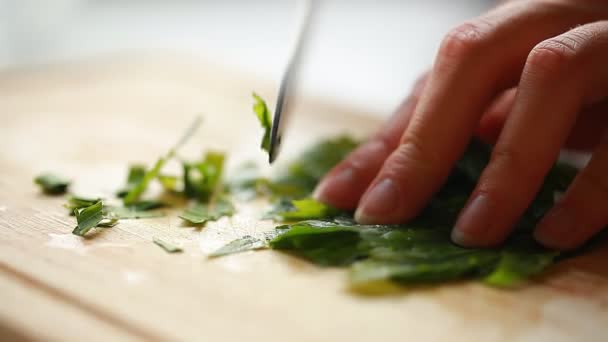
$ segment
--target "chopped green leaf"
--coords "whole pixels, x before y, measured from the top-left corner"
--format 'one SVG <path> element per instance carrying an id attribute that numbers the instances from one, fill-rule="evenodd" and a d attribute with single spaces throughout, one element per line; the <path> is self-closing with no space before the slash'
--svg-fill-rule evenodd
<path id="1" fill-rule="evenodd" d="M 194 198 L 204 201 L 209 201 L 214 193 L 220 190 L 222 186 L 221 181 L 225 157 L 224 153 L 215 152 L 211 151 L 206 153 L 205 157 L 201 161 L 192 163 L 183 163 L 184 177 L 184 192 L 187 197 Z"/>
<path id="2" fill-rule="evenodd" d="M 195 225 L 202 225 L 209 221 L 215 221 L 225 216 L 231 216 L 234 214 L 235 210 L 234 206 L 228 200 L 219 200 L 215 203 L 205 204 L 200 203 L 193 207 L 184 211 L 179 217 L 188 222 Z"/>
<path id="3" fill-rule="evenodd" d="M 365 251 L 360 249 L 358 245 L 359 239 L 359 232 L 357 227 L 346 227 L 327 222 L 319 221 L 305 221 L 291 225 L 289 229 L 276 237 L 269 242 L 270 247 L 274 249 L 288 250 L 294 253 L 312 261 L 316 264 L 324 266 L 341 266 L 350 264 L 359 258 L 365 256 Z"/>
<path id="4" fill-rule="evenodd" d="M 490 285 L 503 287 L 516 285 L 532 276 L 540 273 L 552 264 L 557 254 L 538 246 L 533 240 L 529 229 L 516 232 L 501 248 L 489 249 L 470 249 L 455 245 L 450 238 L 450 230 L 489 160 L 491 149 L 477 141 L 473 141 L 455 168 L 445 184 L 421 213 L 407 224 L 390 226 L 367 226 L 357 224 L 352 218 L 312 200 L 292 201 L 285 200 L 294 193 L 281 194 L 272 214 L 285 220 L 318 219 L 314 221 L 304 221 L 278 227 L 268 244 L 271 249 L 283 250 L 309 260 L 319 266 L 348 266 L 350 270 L 350 284 L 356 289 L 371 287 L 388 282 L 408 284 L 423 284 L 462 279 L 479 279 Z M 288 173 L 278 181 L 273 183 L 289 186 L 295 185 L 300 193 L 309 193 L 324 173 L 315 173 L 320 169 L 331 168 L 340 158 L 330 157 L 322 150 L 331 146 L 325 142 L 325 147 L 315 150 L 292 165 Z M 539 194 L 522 221 L 526 227 L 543 215 L 554 203 L 554 194 L 564 191 L 575 175 L 577 170 L 557 164 L 549 173 Z M 246 237 L 233 243 L 237 253 L 242 245 L 246 251 L 249 243 L 264 246 L 265 240 Z M 340 154 L 347 154 L 356 144 L 344 141 L 344 148 Z"/>
<path id="5" fill-rule="evenodd" d="M 128 192 L 125 196 L 123 200 L 125 205 L 130 205 L 137 202 L 141 196 L 147 188 L 150 182 L 158 176 L 160 172 L 166 161 L 166 158 L 160 158 L 155 164 L 153 168 L 147 171 L 144 175 Z"/>
<path id="6" fill-rule="evenodd" d="M 231 254 L 241 253 L 247 251 L 260 249 L 267 248 L 267 241 L 248 235 L 246 235 L 229 243 L 225 245 L 209 255 L 210 258 L 228 255 Z"/>
<path id="7" fill-rule="evenodd" d="M 337 209 L 317 201 L 311 198 L 307 198 L 299 200 L 293 200 L 292 205 L 293 207 L 288 210 L 276 213 L 278 216 L 287 221 L 318 219 L 327 219 L 332 218 L 341 213 L 341 211 Z"/>
<path id="8" fill-rule="evenodd" d="M 177 176 L 165 175 L 160 175 L 159 174 L 158 179 L 164 189 L 165 190 L 171 192 L 177 192 L 178 190 L 179 183 L 179 179 Z"/>
<path id="9" fill-rule="evenodd" d="M 125 196 L 123 200 L 123 203 L 128 206 L 133 204 L 139 200 L 142 194 L 146 191 L 148 186 L 151 181 L 159 177 L 161 170 L 167 161 L 173 158 L 181 146 L 186 143 L 188 139 L 192 137 L 200 125 L 201 121 L 201 117 L 197 117 L 190 127 L 186 131 L 177 143 L 165 156 L 158 159 L 153 168 L 145 172 L 142 178 L 141 175 L 141 171 L 134 171 L 134 183 L 132 187 Z M 139 180 L 136 183 L 135 180 Z"/>
<path id="10" fill-rule="evenodd" d="M 153 238 L 153 242 L 164 250 L 168 253 L 178 253 L 183 252 L 183 249 L 179 247 L 164 241 L 159 238 L 154 237 L 156 238 Z"/>
<path id="11" fill-rule="evenodd" d="M 138 164 L 130 166 L 128 174 L 126 185 L 123 189 L 119 190 L 116 194 L 118 197 L 123 198 L 136 186 L 141 182 L 145 176 L 146 172 L 146 167 L 143 165 Z"/>
<path id="12" fill-rule="evenodd" d="M 299 158 L 288 165 L 287 172 L 271 182 L 268 187 L 270 193 L 278 197 L 291 198 L 302 198 L 310 195 L 314 189 L 316 185 L 327 172 L 350 153 L 359 143 L 347 136 L 341 136 L 336 138 L 324 140 L 305 150 Z"/>
<path id="13" fill-rule="evenodd" d="M 47 194 L 54 195 L 64 194 L 67 190 L 70 184 L 70 181 L 64 177 L 51 173 L 45 173 L 38 176 L 33 181 L 40 186 L 43 192 Z"/>
<path id="14" fill-rule="evenodd" d="M 272 122 L 272 116 L 264 100 L 259 96 L 255 93 L 253 93 L 254 102 L 253 109 L 261 125 L 264 130 L 264 133 L 261 144 L 261 148 L 269 153 L 270 147 L 270 137 Z"/>
<path id="15" fill-rule="evenodd" d="M 500 255 L 500 259 L 495 269 L 483 279 L 486 284 L 499 287 L 505 287 L 516 286 L 524 282 L 529 278 L 539 274 L 552 264 L 559 253 L 554 251 L 549 251 L 537 244 L 530 236 L 521 233 L 510 238 L 510 242 L 503 249 Z"/>
<path id="16" fill-rule="evenodd" d="M 67 203 L 63 206 L 69 209 L 71 215 L 75 215 L 75 210 L 78 209 L 89 207 L 101 201 L 101 199 L 99 198 L 93 198 L 77 196 L 72 196 L 68 199 L 68 203 Z"/>
<path id="17" fill-rule="evenodd" d="M 83 236 L 93 228 L 96 227 L 112 227 L 118 223 L 118 219 L 110 214 L 104 214 L 103 205 L 101 201 L 100 201 L 86 208 L 75 209 L 75 213 L 77 221 L 77 226 L 72 233 L 76 235 Z"/>

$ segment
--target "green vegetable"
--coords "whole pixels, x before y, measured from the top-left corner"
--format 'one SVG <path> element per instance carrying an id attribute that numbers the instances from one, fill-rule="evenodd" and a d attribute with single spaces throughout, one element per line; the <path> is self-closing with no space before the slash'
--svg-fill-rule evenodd
<path id="1" fill-rule="evenodd" d="M 146 167 L 143 165 L 137 164 L 131 166 L 128 173 L 126 185 L 123 189 L 119 190 L 116 194 L 118 197 L 123 198 L 136 186 L 143 181 L 146 174 Z"/>
<path id="2" fill-rule="evenodd" d="M 228 201 L 224 199 L 220 199 L 214 203 L 204 204 L 200 203 L 193 207 L 185 210 L 179 217 L 188 222 L 195 225 L 202 225 L 209 221 L 215 221 L 225 216 L 231 216 L 234 214 L 235 210 L 234 206 Z"/>
<path id="3" fill-rule="evenodd" d="M 523 217 L 516 232 L 500 248 L 488 249 L 463 248 L 452 243 L 449 232 L 490 158 L 491 149 L 478 141 L 473 141 L 453 170 L 445 184 L 418 216 L 406 224 L 398 225 L 358 225 L 351 216 L 308 199 L 292 201 L 286 200 L 296 193 L 307 195 L 314 187 L 320 178 L 328 170 L 357 144 L 351 140 L 344 138 L 322 143 L 295 162 L 281 179 L 272 183 L 297 188 L 295 192 L 281 193 L 272 215 L 288 221 L 306 219 L 317 219 L 312 221 L 302 221 L 276 228 L 274 235 L 267 240 L 248 237 L 226 245 L 224 250 L 233 253 L 248 249 L 251 244 L 258 249 L 266 246 L 302 257 L 320 266 L 349 267 L 350 284 L 355 289 L 384 288 L 388 282 L 403 284 L 424 284 L 463 279 L 478 279 L 489 285 L 507 287 L 520 284 L 530 277 L 541 273 L 553 263 L 558 253 L 545 249 L 534 242 L 531 231 L 535 223 L 554 204 L 554 195 L 565 190 L 576 174 L 575 169 L 558 164 L 549 173 L 539 194 Z"/>
<path id="4" fill-rule="evenodd" d="M 264 100 L 259 96 L 255 93 L 253 93 L 254 102 L 253 109 L 261 125 L 264 130 L 264 134 L 261 143 L 261 148 L 269 153 L 270 147 L 270 137 L 272 122 L 272 115 L 268 109 L 266 104 Z"/>
<path id="5" fill-rule="evenodd" d="M 334 208 L 310 198 L 306 198 L 304 199 L 291 201 L 291 205 L 292 207 L 286 210 L 277 212 L 277 216 L 281 217 L 284 221 L 308 220 L 313 219 L 325 219 L 334 217 L 342 213 L 338 209 Z"/>
<path id="6" fill-rule="evenodd" d="M 267 241 L 248 235 L 244 236 L 231 242 L 217 250 L 209 255 L 210 258 L 228 255 L 231 254 L 240 253 L 246 251 L 267 248 Z"/>
<path id="7" fill-rule="evenodd" d="M 177 246 L 171 244 L 160 239 L 155 237 L 154 239 L 153 237 L 153 242 L 164 250 L 168 253 L 179 253 L 183 252 L 183 249 Z"/>
<path id="8" fill-rule="evenodd" d="M 118 219 L 110 214 L 104 213 L 102 201 L 100 201 L 86 208 L 75 209 L 75 213 L 77 221 L 77 225 L 72 233 L 76 235 L 83 236 L 89 232 L 93 227 L 112 227 L 118 223 Z"/>
<path id="9" fill-rule="evenodd" d="M 346 227 L 320 221 L 305 221 L 290 226 L 288 230 L 270 241 L 269 244 L 272 249 L 288 250 L 294 254 L 301 256 L 316 263 L 314 264 L 325 266 L 346 266 L 358 259 L 365 256 L 365 251 L 359 248 L 359 233 L 357 227 Z"/>
<path id="10" fill-rule="evenodd" d="M 521 236 L 520 234 L 518 243 L 514 243 L 505 247 L 500 256 L 500 261 L 494 270 L 483 279 L 485 283 L 494 286 L 503 287 L 517 285 L 524 283 L 527 278 L 542 273 L 548 266 L 552 264 L 559 253 L 555 252 L 541 252 L 544 250 L 539 246 L 528 236 Z"/>
<path id="11" fill-rule="evenodd" d="M 163 157 L 163 158 L 158 159 L 153 168 L 145 172 L 142 178 L 128 191 L 123 200 L 125 205 L 130 205 L 136 203 L 147 188 L 149 184 L 153 179 L 157 178 L 159 174 L 167 159 Z"/>
<path id="12" fill-rule="evenodd" d="M 286 198 L 302 198 L 310 195 L 321 178 L 358 145 L 356 141 L 349 137 L 345 136 L 324 140 L 304 151 L 300 157 L 288 165 L 287 172 L 281 175 L 269 185 L 269 192 L 276 196 Z"/>
<path id="13" fill-rule="evenodd" d="M 215 152 L 211 151 L 206 153 L 205 157 L 200 161 L 192 163 L 183 163 L 184 181 L 184 192 L 186 197 L 198 199 L 202 201 L 209 201 L 216 192 L 223 191 L 221 182 L 225 157 L 224 153 Z"/>
<path id="14" fill-rule="evenodd" d="M 85 208 L 93 205 L 102 200 L 99 198 L 92 198 L 76 196 L 72 196 L 68 199 L 68 203 L 67 203 L 63 206 L 70 210 L 70 215 L 75 215 L 75 210 L 78 209 Z"/>
<path id="15" fill-rule="evenodd" d="M 202 120 L 198 116 L 186 131 L 174 147 L 170 149 L 166 155 L 158 159 L 154 166 L 143 174 L 143 177 L 141 174 L 141 170 L 133 171 L 133 181 L 131 187 L 124 197 L 123 202 L 126 206 L 136 203 L 140 198 L 142 194 L 146 191 L 148 186 L 151 181 L 159 177 L 162 169 L 166 162 L 175 156 L 179 148 L 189 140 L 194 134 L 200 125 Z"/>
<path id="16" fill-rule="evenodd" d="M 158 179 L 162 186 L 166 191 L 173 192 L 177 192 L 178 190 L 179 182 L 179 178 L 175 176 L 167 175 L 160 175 L 159 174 Z"/>
<path id="17" fill-rule="evenodd" d="M 55 195 L 64 194 L 67 190 L 70 184 L 70 181 L 64 177 L 51 173 L 45 173 L 38 176 L 34 179 L 34 182 L 39 185 L 44 193 L 51 195 Z"/>

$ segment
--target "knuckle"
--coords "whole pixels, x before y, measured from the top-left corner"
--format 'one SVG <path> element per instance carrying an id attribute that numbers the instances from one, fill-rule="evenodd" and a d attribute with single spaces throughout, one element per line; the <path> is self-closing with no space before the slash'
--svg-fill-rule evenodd
<path id="1" fill-rule="evenodd" d="M 476 20 L 478 21 L 464 23 L 450 30 L 441 43 L 439 51 L 439 57 L 443 59 L 456 60 L 462 60 L 479 53 L 483 48 L 487 39 L 487 26 L 489 25 L 482 20 Z"/>
<path id="2" fill-rule="evenodd" d="M 360 170 L 364 171 L 371 166 L 380 164 L 384 157 L 388 154 L 390 141 L 384 136 L 381 135 L 362 145 L 349 154 L 343 163 L 354 170 Z"/>
<path id="3" fill-rule="evenodd" d="M 543 74 L 560 74 L 576 62 L 575 60 L 578 56 L 578 52 L 581 44 L 580 39 L 573 35 L 564 35 L 546 40 L 536 45 L 529 54 L 526 64 L 530 72 L 535 72 Z"/>
<path id="4" fill-rule="evenodd" d="M 392 171 L 397 176 L 401 174 L 404 174 L 406 169 L 415 169 L 419 172 L 433 177 L 437 173 L 438 167 L 438 158 L 434 152 L 426 148 L 418 138 L 411 136 L 405 136 L 401 143 L 393 153 L 389 159 Z"/>

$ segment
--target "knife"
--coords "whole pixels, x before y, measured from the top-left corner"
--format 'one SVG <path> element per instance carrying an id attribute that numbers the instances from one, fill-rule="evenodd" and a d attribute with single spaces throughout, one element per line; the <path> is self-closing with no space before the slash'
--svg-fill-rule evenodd
<path id="1" fill-rule="evenodd" d="M 314 0 L 301 0 L 298 6 L 296 28 L 292 46 L 289 52 L 286 66 L 280 82 L 270 137 L 269 158 L 269 163 L 273 163 L 278 156 L 282 142 L 283 135 L 286 123 L 293 110 L 291 106 L 298 74 L 301 65 L 302 57 L 306 48 L 309 34 L 310 25 L 316 5 Z"/>

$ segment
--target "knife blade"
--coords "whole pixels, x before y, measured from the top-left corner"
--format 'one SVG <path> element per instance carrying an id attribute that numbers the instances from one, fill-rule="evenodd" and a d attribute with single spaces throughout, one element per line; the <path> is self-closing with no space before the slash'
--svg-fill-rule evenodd
<path id="1" fill-rule="evenodd" d="M 312 19 L 316 5 L 314 0 L 301 0 L 297 12 L 297 19 L 295 29 L 295 34 L 292 46 L 289 52 L 287 61 L 278 90 L 278 94 L 270 136 L 269 161 L 272 164 L 278 156 L 283 140 L 283 135 L 286 123 L 293 110 L 293 96 L 297 81 L 299 70 L 302 63 L 302 56 L 306 48 Z"/>

